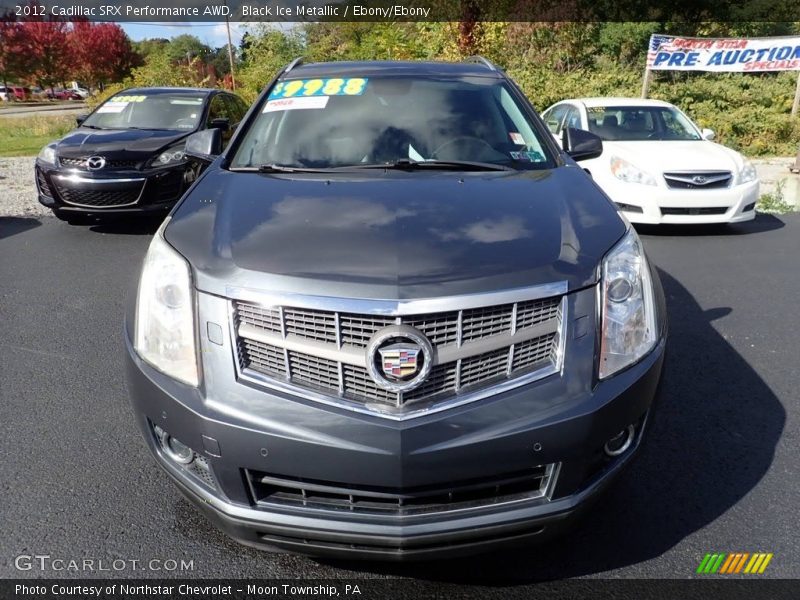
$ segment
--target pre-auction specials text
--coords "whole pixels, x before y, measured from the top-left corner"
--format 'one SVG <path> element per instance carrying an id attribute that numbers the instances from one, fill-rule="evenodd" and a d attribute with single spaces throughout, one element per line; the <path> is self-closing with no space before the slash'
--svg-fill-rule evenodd
<path id="1" fill-rule="evenodd" d="M 44 597 L 48 594 L 55 596 L 69 596 L 100 597 L 104 595 L 143 596 L 164 596 L 169 597 L 198 595 L 206 597 L 228 596 L 245 593 L 249 596 L 263 597 L 272 596 L 304 596 L 309 595 L 337 597 L 341 595 L 361 595 L 360 587 L 355 584 L 328 585 L 322 584 L 309 585 L 297 584 L 259 585 L 252 584 L 236 587 L 229 585 L 203 585 L 197 584 L 159 585 L 114 583 L 106 585 L 54 584 L 48 586 L 19 584 L 14 587 L 16 596 Z"/>

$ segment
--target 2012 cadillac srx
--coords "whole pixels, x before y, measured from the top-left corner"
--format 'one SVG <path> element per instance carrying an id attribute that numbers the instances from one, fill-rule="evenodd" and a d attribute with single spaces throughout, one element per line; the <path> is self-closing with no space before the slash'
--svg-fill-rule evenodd
<path id="1" fill-rule="evenodd" d="M 460 64 L 389 62 L 290 64 L 268 85 L 222 153 L 219 130 L 200 131 L 187 139 L 186 154 L 212 163 L 181 199 L 150 244 L 126 320 L 129 386 L 138 423 L 158 463 L 213 522 L 242 543 L 311 554 L 384 559 L 418 559 L 470 553 L 549 537 L 604 487 L 632 457 L 643 439 L 660 379 L 666 339 L 666 310 L 658 277 L 635 232 L 575 160 L 599 156 L 603 144 L 590 132 L 566 129 L 561 150 L 518 87 L 489 61 L 478 58 Z"/>

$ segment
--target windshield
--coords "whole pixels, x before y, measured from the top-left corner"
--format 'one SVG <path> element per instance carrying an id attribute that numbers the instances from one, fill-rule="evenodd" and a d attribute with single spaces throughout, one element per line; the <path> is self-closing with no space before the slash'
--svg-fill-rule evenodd
<path id="1" fill-rule="evenodd" d="M 84 126 L 108 129 L 162 129 L 191 130 L 195 128 L 201 119 L 205 95 L 180 93 L 144 94 L 132 94 L 123 92 L 112 97 L 104 103 L 83 122 Z"/>
<path id="2" fill-rule="evenodd" d="M 478 77 L 438 79 L 387 76 L 383 77 L 290 80 L 277 83 L 232 159 L 231 168 L 239 168 L 278 165 L 302 168 L 334 168 L 430 161 L 468 161 L 501 165 L 519 169 L 548 168 L 554 165 L 537 129 L 502 81 Z"/>
<path id="3" fill-rule="evenodd" d="M 589 130 L 605 140 L 614 141 L 667 140 L 702 140 L 701 136 L 691 121 L 675 108 L 658 106 L 614 106 L 610 107 L 587 107 Z"/>

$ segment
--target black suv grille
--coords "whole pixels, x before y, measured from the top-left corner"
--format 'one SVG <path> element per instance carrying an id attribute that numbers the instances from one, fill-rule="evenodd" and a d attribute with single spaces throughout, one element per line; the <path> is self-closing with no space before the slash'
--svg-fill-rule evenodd
<path id="1" fill-rule="evenodd" d="M 133 160 L 107 160 L 103 169 L 107 170 L 112 169 L 136 169 L 140 162 Z M 59 157 L 59 162 L 62 166 L 82 169 L 86 169 L 86 160 L 90 157 L 73 158 Z"/>
<path id="2" fill-rule="evenodd" d="M 66 203 L 75 205 L 105 207 L 114 206 L 120 206 L 134 204 L 137 200 L 141 191 L 141 183 L 134 188 L 130 188 L 119 190 L 79 189 L 71 188 L 56 184 L 56 188 L 62 200 Z"/>
<path id="3" fill-rule="evenodd" d="M 548 498 L 554 486 L 557 475 L 557 464 L 536 466 L 524 471 L 504 474 L 496 477 L 450 483 L 447 487 L 429 486 L 404 489 L 370 488 L 310 480 L 290 479 L 261 472 L 245 470 L 255 504 L 261 508 L 280 507 L 304 507 L 329 510 L 388 515 L 406 515 L 447 511 L 525 499 Z"/>

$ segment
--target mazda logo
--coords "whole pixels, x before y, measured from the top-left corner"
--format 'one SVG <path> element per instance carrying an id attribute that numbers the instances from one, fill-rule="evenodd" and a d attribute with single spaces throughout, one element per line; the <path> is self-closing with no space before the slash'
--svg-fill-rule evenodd
<path id="1" fill-rule="evenodd" d="M 105 158 L 101 156 L 91 156 L 86 161 L 86 165 L 89 170 L 97 170 L 101 169 L 105 166 L 106 162 Z"/>

